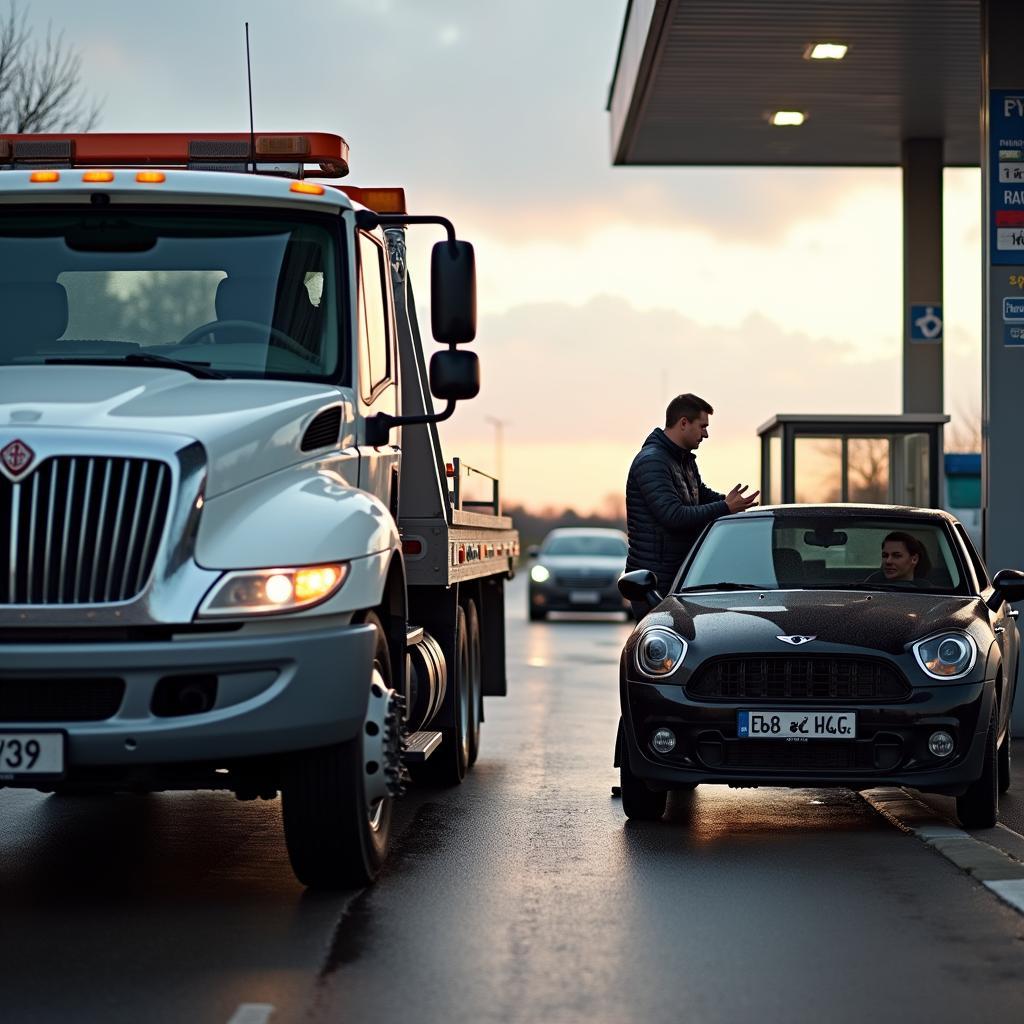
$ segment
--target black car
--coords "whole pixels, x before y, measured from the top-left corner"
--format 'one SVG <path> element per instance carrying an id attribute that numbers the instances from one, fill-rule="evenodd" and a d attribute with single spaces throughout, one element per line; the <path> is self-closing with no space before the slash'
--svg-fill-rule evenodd
<path id="1" fill-rule="evenodd" d="M 550 611 L 591 612 L 630 611 L 629 605 L 619 593 L 617 584 L 626 562 L 629 541 L 624 533 L 616 529 L 564 527 L 552 530 L 539 548 L 531 548 L 528 553 L 532 560 L 528 593 L 528 614 L 531 621 L 542 621 Z"/>
<path id="2" fill-rule="evenodd" d="M 992 580 L 960 522 L 942 511 L 881 506 L 773 506 L 718 520 L 703 532 L 664 600 L 656 591 L 653 573 L 635 570 L 619 580 L 623 596 L 652 605 L 624 646 L 620 672 L 621 716 L 614 763 L 620 768 L 623 808 L 628 818 L 660 819 L 669 792 L 711 782 L 741 786 L 840 786 L 861 789 L 891 784 L 955 796 L 958 816 L 967 828 L 993 827 L 998 816 L 998 796 L 1010 787 L 1010 723 L 1019 655 L 1018 615 L 1006 602 L 1024 599 L 1024 573 L 1005 569 Z"/>

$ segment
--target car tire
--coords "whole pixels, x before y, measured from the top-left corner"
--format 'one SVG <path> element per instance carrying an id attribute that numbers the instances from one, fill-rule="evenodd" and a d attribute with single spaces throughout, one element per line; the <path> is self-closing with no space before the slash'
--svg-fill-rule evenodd
<path id="1" fill-rule="evenodd" d="M 530 605 L 528 612 L 529 621 L 534 622 L 545 621 L 547 617 L 547 611 L 544 609 L 536 608 Z"/>
<path id="2" fill-rule="evenodd" d="M 1004 741 L 998 752 L 998 789 L 1000 794 L 1008 792 L 1011 787 L 1012 781 L 1012 731 L 1008 725 Z"/>
<path id="3" fill-rule="evenodd" d="M 467 639 L 469 650 L 469 695 L 468 766 L 472 767 L 476 762 L 479 754 L 483 714 L 482 703 L 482 658 L 480 621 L 475 602 L 470 600 L 465 605 Z"/>
<path id="4" fill-rule="evenodd" d="M 362 887 L 375 880 L 388 854 L 393 799 L 389 796 L 368 807 L 363 730 L 349 741 L 322 748 L 298 752 L 287 757 L 282 772 L 282 816 L 288 854 L 296 877 L 309 888 L 334 889 Z M 373 683 L 390 691 L 392 678 L 390 660 L 383 626 L 371 612 L 364 621 L 377 627 Z"/>
<path id="5" fill-rule="evenodd" d="M 632 820 L 649 821 L 661 820 L 665 812 L 668 794 L 666 791 L 651 791 L 644 781 L 633 774 L 629 765 L 629 755 L 623 732 L 624 726 L 620 719 L 620 739 L 619 743 L 620 757 L 620 780 L 622 807 L 626 817 Z"/>
<path id="6" fill-rule="evenodd" d="M 999 793 L 999 779 L 998 754 L 996 738 L 998 724 L 994 707 L 990 717 L 986 736 L 985 753 L 982 773 L 979 779 L 973 783 L 963 795 L 956 798 L 956 810 L 961 823 L 967 829 L 985 829 L 994 827 L 998 819 Z"/>

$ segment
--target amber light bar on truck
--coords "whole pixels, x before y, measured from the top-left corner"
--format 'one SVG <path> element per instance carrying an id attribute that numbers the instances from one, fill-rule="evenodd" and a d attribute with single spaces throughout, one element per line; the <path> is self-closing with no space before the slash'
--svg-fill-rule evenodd
<path id="1" fill-rule="evenodd" d="M 0 135 L 0 169 L 118 167 L 152 166 L 201 170 L 248 171 L 255 165 L 257 172 L 302 178 L 309 167 L 316 176 L 343 177 L 349 172 L 349 146 L 341 136 L 324 133 L 138 133 L 88 133 L 84 134 Z"/>

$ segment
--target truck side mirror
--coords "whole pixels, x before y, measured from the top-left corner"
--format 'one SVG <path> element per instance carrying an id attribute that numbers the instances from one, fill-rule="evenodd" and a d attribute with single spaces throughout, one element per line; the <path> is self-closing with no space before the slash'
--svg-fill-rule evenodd
<path id="1" fill-rule="evenodd" d="M 993 579 L 994 592 L 987 603 L 990 608 L 997 609 L 1002 601 L 1006 601 L 1012 603 L 1024 600 L 1024 571 L 1010 569 L 1005 569 L 998 571 Z"/>
<path id="2" fill-rule="evenodd" d="M 478 394 L 480 387 L 480 369 L 479 360 L 475 352 L 452 349 L 438 352 L 431 357 L 429 375 L 431 393 L 437 398 L 448 401 L 455 401 L 473 398 Z"/>
<path id="3" fill-rule="evenodd" d="M 475 257 L 472 244 L 464 241 L 444 241 L 433 245 L 431 261 L 431 316 L 433 337 L 439 342 L 451 345 L 474 341 L 476 334 L 476 300 Z"/>

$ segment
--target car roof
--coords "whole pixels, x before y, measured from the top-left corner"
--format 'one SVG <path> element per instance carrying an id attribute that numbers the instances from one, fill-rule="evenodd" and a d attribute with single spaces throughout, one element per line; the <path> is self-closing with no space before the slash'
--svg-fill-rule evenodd
<path id="1" fill-rule="evenodd" d="M 770 505 L 753 508 L 741 514 L 745 517 L 771 517 L 781 514 L 788 516 L 826 516 L 831 519 L 847 517 L 852 518 L 876 517 L 883 518 L 903 518 L 941 522 L 958 523 L 957 519 L 946 511 L 941 509 L 896 505 L 840 503 L 821 503 L 819 504 L 802 504 Z"/>
<path id="2" fill-rule="evenodd" d="M 546 537 L 565 536 L 613 536 L 619 539 L 624 539 L 626 535 L 623 531 L 612 528 L 586 527 L 559 527 L 551 530 Z"/>

